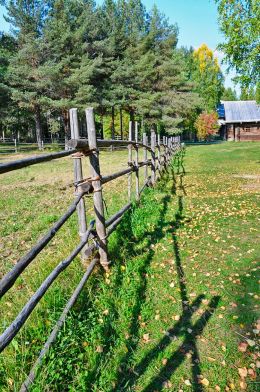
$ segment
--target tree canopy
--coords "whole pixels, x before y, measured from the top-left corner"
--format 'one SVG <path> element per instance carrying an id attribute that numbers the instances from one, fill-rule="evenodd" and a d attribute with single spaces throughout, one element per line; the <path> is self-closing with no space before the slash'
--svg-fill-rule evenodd
<path id="1" fill-rule="evenodd" d="M 224 90 L 224 78 L 219 65 L 218 60 L 214 55 L 212 50 L 208 48 L 206 44 L 202 44 L 198 49 L 193 52 L 193 61 L 194 65 L 193 77 L 196 84 L 196 91 L 199 93 L 203 100 L 205 108 L 208 110 L 214 110 L 219 102 L 219 101 Z"/>
<path id="2" fill-rule="evenodd" d="M 119 127 L 121 135 L 128 118 L 140 121 L 144 129 L 149 130 L 151 126 L 157 126 L 159 131 L 172 134 L 181 132 L 186 127 L 193 127 L 196 116 L 203 110 L 210 110 L 216 107 L 223 91 L 223 76 L 211 50 L 204 45 L 196 51 L 192 49 L 178 48 L 178 25 L 171 24 L 155 5 L 148 13 L 141 0 L 105 0 L 102 6 L 97 6 L 94 0 L 51 0 L 37 1 L 11 0 L 2 2 L 6 5 L 7 19 L 12 25 L 12 35 L 1 35 L 0 40 L 0 53 L 4 58 L 0 71 L 0 94 L 8 97 L 6 101 L 9 107 L 16 108 L 22 117 L 26 114 L 27 119 L 34 119 L 38 143 L 46 129 L 46 116 L 50 125 L 55 123 L 50 121 L 60 119 L 64 135 L 69 137 L 69 121 L 68 110 L 72 107 L 84 108 L 89 105 L 95 106 L 97 117 L 102 133 L 107 126 L 113 138 Z M 6 113 L 2 110 L 1 123 L 4 127 Z M 54 125 L 53 130 L 60 128 Z M 111 121 L 107 121 L 108 115 Z"/>
<path id="3" fill-rule="evenodd" d="M 238 100 L 237 95 L 235 90 L 234 90 L 230 87 L 226 88 L 225 88 L 221 97 L 221 100 L 226 101 L 234 101 Z"/>
<path id="4" fill-rule="evenodd" d="M 220 27 L 226 39 L 219 47 L 225 54 L 225 60 L 237 73 L 237 80 L 241 85 L 243 87 L 255 86 L 259 82 L 260 74 L 260 64 L 259 60 L 260 46 L 260 11 L 259 0 L 215 0 L 218 6 L 219 20 Z"/>

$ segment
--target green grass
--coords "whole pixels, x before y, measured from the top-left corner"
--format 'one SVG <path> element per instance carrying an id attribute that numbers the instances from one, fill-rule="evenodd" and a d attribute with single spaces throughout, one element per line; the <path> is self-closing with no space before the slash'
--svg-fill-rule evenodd
<path id="1" fill-rule="evenodd" d="M 60 334 L 57 342 L 48 355 L 33 387 L 32 391 L 162 391 L 216 391 L 243 390 L 238 369 L 245 367 L 250 370 L 246 379 L 247 391 L 258 391 L 255 375 L 258 349 L 255 323 L 259 317 L 258 297 L 259 271 L 259 226 L 260 219 L 259 200 L 259 143 L 226 143 L 218 145 L 188 147 L 185 156 L 176 159 L 171 169 L 154 189 L 147 189 L 140 203 L 126 217 L 109 243 L 110 257 L 114 264 L 109 274 L 97 270 L 86 287 Z M 4 191 L 2 202 L 4 209 L 2 230 L 3 242 L 3 268 L 7 270 L 18 255 L 26 250 L 64 209 L 73 196 L 73 190 L 68 185 L 71 173 L 69 160 L 65 159 L 42 165 L 40 172 L 35 166 L 22 171 L 3 176 L 2 182 Z M 3 391 L 17 390 L 50 329 L 82 273 L 82 264 L 78 260 L 52 288 L 15 341 L 2 356 L 2 368 L 0 385 Z M 47 251 L 26 271 L 25 276 L 2 302 L 2 327 L 9 321 L 59 259 L 72 249 L 77 239 L 76 218 L 71 220 Z M 126 200 L 125 182 L 120 180 L 105 190 L 109 215 L 117 210 Z M 104 172 L 113 172 L 126 162 L 126 153 L 121 152 L 116 155 L 107 153 L 103 157 Z M 250 345 L 244 354 L 238 350 L 238 344 L 249 339 Z M 93 214 L 89 207 L 89 217 Z"/>

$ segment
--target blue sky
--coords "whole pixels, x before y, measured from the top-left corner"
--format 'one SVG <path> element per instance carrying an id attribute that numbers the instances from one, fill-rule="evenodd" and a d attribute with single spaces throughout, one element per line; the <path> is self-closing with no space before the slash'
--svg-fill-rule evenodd
<path id="1" fill-rule="evenodd" d="M 217 46 L 223 39 L 218 27 L 217 16 L 217 8 L 214 0 L 142 0 L 149 11 L 155 3 L 161 11 L 168 17 L 171 23 L 177 23 L 179 27 L 179 46 L 192 46 L 197 49 L 202 43 L 206 43 L 214 51 L 220 62 L 223 57 L 222 53 L 217 50 Z M 3 18 L 4 8 L 0 5 L 0 30 L 8 31 L 9 27 Z M 226 75 L 226 66 L 221 65 L 225 78 L 225 85 L 228 86 L 234 87 L 233 83 L 231 80 L 234 74 Z M 95 0 L 101 5 L 102 0 Z"/>

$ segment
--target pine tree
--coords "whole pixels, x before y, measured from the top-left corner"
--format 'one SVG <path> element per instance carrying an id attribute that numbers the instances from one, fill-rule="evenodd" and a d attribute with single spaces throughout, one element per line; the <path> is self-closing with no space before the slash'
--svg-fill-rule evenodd
<path id="1" fill-rule="evenodd" d="M 189 80 L 189 76 L 185 64 L 186 58 L 183 51 L 176 49 L 177 41 L 178 29 L 176 25 L 170 25 L 164 15 L 160 13 L 158 9 L 154 7 L 150 16 L 148 32 L 143 39 L 140 45 L 140 53 L 137 57 L 136 65 L 139 85 L 139 94 L 137 106 L 138 111 L 145 123 L 149 126 L 159 123 L 159 127 L 162 132 L 174 133 L 179 132 L 185 117 L 189 111 L 193 109 L 198 103 L 198 96 L 192 93 L 192 85 Z"/>
<path id="2" fill-rule="evenodd" d="M 39 148 L 41 148 L 42 131 L 41 120 L 41 102 L 44 91 L 43 83 L 40 71 L 40 67 L 44 61 L 44 57 L 41 37 L 43 27 L 48 10 L 49 2 L 47 1 L 12 0 L 14 1 L 5 2 L 8 12 L 8 16 L 7 20 L 11 23 L 17 38 L 18 48 L 17 52 L 11 58 L 8 70 L 8 78 L 12 94 L 12 99 L 17 103 L 19 107 L 29 109 L 33 114 L 35 121 L 36 131 L 36 135 Z"/>
<path id="3" fill-rule="evenodd" d="M 17 109 L 13 103 L 11 99 L 11 93 L 10 89 L 8 85 L 8 81 L 7 74 L 11 56 L 15 53 L 16 49 L 16 43 L 15 39 L 11 36 L 0 32 L 0 103 L 1 101 L 0 110 L 0 125 L 2 132 L 11 128 L 13 124 L 17 122 L 18 113 Z"/>
<path id="4" fill-rule="evenodd" d="M 237 99 L 236 91 L 234 90 L 230 87 L 226 88 L 225 88 L 222 95 L 221 99 L 225 101 L 236 101 Z"/>
<path id="5" fill-rule="evenodd" d="M 70 133 L 68 109 L 73 106 L 72 101 L 76 87 L 69 81 L 72 74 L 72 69 L 78 66 L 78 43 L 75 39 L 75 31 L 77 28 L 77 17 L 82 11 L 79 7 L 79 2 L 74 2 L 63 0 L 55 0 L 49 12 L 48 18 L 43 30 L 43 41 L 46 58 L 41 70 L 45 83 L 45 92 L 44 103 L 47 108 L 61 115 L 63 122 L 65 134 L 65 140 L 69 139 Z"/>

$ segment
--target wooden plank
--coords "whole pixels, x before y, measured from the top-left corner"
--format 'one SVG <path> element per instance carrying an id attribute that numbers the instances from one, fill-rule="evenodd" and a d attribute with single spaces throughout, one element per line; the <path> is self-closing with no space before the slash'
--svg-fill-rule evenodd
<path id="1" fill-rule="evenodd" d="M 86 116 L 89 148 L 92 152 L 89 157 L 90 162 L 91 172 L 92 178 L 99 178 L 93 182 L 94 193 L 93 197 L 94 207 L 96 219 L 96 229 L 99 245 L 100 262 L 104 269 L 108 270 L 109 263 L 108 259 L 107 246 L 106 232 L 103 199 L 102 192 L 101 177 L 99 159 L 99 152 L 97 148 L 96 130 L 95 125 L 93 108 L 86 108 Z"/>

